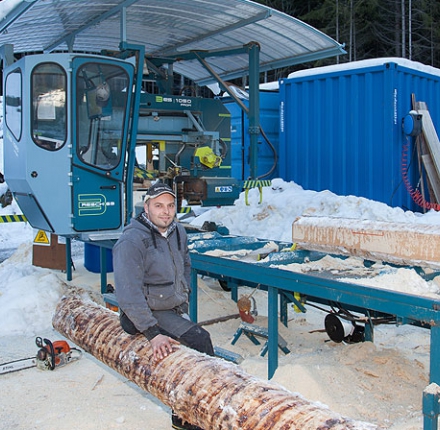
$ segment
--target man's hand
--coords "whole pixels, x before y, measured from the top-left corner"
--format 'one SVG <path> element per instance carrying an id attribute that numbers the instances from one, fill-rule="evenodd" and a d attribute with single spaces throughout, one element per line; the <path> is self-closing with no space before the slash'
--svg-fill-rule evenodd
<path id="1" fill-rule="evenodd" d="M 149 341 L 153 350 L 153 356 L 155 361 L 159 361 L 173 352 L 174 350 L 178 348 L 179 342 L 165 335 L 159 334 Z"/>

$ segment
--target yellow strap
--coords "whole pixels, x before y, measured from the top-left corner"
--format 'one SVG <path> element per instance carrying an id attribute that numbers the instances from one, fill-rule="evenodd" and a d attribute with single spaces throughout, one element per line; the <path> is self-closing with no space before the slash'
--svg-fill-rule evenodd
<path id="1" fill-rule="evenodd" d="M 263 199 L 263 187 L 261 186 L 258 187 L 259 191 L 260 198 L 259 200 L 259 204 L 261 204 Z"/>
<path id="2" fill-rule="evenodd" d="M 301 297 L 300 293 L 296 292 L 294 292 L 294 296 L 297 301 L 301 303 L 302 303 Z M 295 304 L 293 307 L 295 312 L 298 313 L 302 313 L 301 309 Z"/>

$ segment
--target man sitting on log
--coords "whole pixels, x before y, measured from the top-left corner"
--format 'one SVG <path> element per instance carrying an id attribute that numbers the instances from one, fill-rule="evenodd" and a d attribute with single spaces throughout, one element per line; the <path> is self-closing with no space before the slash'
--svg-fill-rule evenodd
<path id="1" fill-rule="evenodd" d="M 176 209 L 174 192 L 168 185 L 158 182 L 148 189 L 144 202 L 144 211 L 126 226 L 120 238 L 113 248 L 113 261 L 115 285 L 115 291 L 120 311 L 120 322 L 123 329 L 128 333 L 133 335 L 141 333 L 148 339 L 152 348 L 154 360 L 158 361 L 169 355 L 181 343 L 189 347 L 212 356 L 214 352 L 210 336 L 207 331 L 190 320 L 188 314 L 188 306 L 190 290 L 190 258 L 187 243 L 187 235 L 184 227 L 175 221 Z M 173 413 L 171 426 L 175 429 L 200 429 L 184 422 Z"/>

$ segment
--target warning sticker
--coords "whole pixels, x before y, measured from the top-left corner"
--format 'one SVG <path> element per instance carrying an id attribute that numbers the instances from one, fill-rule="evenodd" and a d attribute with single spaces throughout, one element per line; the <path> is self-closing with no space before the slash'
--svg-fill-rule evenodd
<path id="1" fill-rule="evenodd" d="M 50 241 L 48 236 L 46 232 L 42 230 L 38 230 L 38 231 L 34 239 L 34 243 L 36 244 L 43 245 L 50 245 Z"/>

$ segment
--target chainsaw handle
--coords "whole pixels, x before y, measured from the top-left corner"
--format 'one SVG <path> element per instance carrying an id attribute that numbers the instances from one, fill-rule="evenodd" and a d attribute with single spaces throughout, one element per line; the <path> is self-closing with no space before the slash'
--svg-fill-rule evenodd
<path id="1" fill-rule="evenodd" d="M 36 337 L 35 344 L 36 342 L 37 347 L 42 348 L 44 348 L 43 341 L 41 337 Z"/>
<path id="2" fill-rule="evenodd" d="M 55 352 L 54 347 L 51 341 L 50 340 L 45 338 L 44 340 L 45 344 L 49 346 L 51 359 L 50 368 L 50 370 L 54 370 L 55 368 Z"/>
<path id="3" fill-rule="evenodd" d="M 55 367 L 55 352 L 54 347 L 51 341 L 50 340 L 46 338 L 42 339 L 41 337 L 37 337 L 35 342 L 38 347 L 46 351 L 50 353 L 50 365 L 49 369 L 54 371 Z M 47 347 L 45 346 L 46 345 L 49 347 L 49 352 Z M 44 346 L 43 344 L 43 340 L 45 344 L 45 345 Z"/>
<path id="4" fill-rule="evenodd" d="M 50 365 L 49 369 L 54 371 L 55 367 L 55 352 L 54 347 L 52 343 L 49 339 L 45 338 L 43 339 L 40 337 L 36 337 L 35 343 L 40 349 L 50 354 Z M 49 351 L 47 347 L 47 345 L 49 347 Z M 44 345 L 43 343 L 44 340 Z"/>

